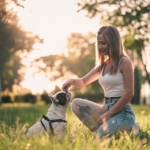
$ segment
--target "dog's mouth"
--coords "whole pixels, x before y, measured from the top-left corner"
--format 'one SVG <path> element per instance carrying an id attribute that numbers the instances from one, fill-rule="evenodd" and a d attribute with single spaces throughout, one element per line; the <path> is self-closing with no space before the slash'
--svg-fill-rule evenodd
<path id="1" fill-rule="evenodd" d="M 70 102 L 72 97 L 72 93 L 68 91 L 64 92 L 66 93 L 66 99 L 68 97 L 69 98 L 68 102 Z"/>

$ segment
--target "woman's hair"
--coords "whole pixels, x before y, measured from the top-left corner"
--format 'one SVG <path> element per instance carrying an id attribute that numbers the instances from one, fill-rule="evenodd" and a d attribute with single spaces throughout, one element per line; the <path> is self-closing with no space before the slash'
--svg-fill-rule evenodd
<path id="1" fill-rule="evenodd" d="M 111 58 L 113 65 L 112 63 L 112 67 L 110 71 L 110 74 L 116 74 L 118 70 L 120 58 L 123 56 L 127 56 L 124 51 L 123 48 L 123 46 L 121 38 L 119 32 L 116 27 L 112 26 L 102 26 L 98 31 L 97 36 L 98 38 L 98 35 L 102 34 L 105 38 L 109 46 L 109 57 Z M 99 50 L 98 45 L 98 43 L 96 43 L 97 47 L 96 45 L 96 53 L 98 61 L 98 65 L 101 66 L 101 70 L 103 68 L 104 64 L 108 58 L 108 56 L 107 55 L 103 55 Z"/>

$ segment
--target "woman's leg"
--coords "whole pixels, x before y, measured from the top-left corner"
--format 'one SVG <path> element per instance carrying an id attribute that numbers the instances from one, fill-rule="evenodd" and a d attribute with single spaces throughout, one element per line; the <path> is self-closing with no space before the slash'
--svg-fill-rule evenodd
<path id="1" fill-rule="evenodd" d="M 99 127 L 100 125 L 97 121 L 98 117 L 104 113 L 105 113 L 107 109 L 101 105 L 95 103 L 84 99 L 79 98 L 75 98 L 72 102 L 71 106 L 72 110 L 77 117 L 82 121 L 84 125 L 88 127 L 92 132 L 96 131 Z"/>
<path id="2" fill-rule="evenodd" d="M 95 136 L 99 135 L 101 139 L 102 137 L 107 135 L 110 136 L 113 134 L 115 134 L 120 131 L 131 131 L 135 120 L 134 121 L 135 117 L 134 119 L 135 116 L 132 114 L 130 114 L 130 111 L 131 112 L 128 107 L 127 109 L 125 108 L 111 118 L 105 123 L 100 126 L 95 133 L 94 137 L 97 137 Z M 127 111 L 129 110 L 129 112 Z"/>

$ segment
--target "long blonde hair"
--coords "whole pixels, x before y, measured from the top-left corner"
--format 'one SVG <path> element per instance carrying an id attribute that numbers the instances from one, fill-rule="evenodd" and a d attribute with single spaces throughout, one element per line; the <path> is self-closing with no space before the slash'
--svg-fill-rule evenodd
<path id="1" fill-rule="evenodd" d="M 97 36 L 101 34 L 104 36 L 109 46 L 109 57 L 111 58 L 112 62 L 112 66 L 110 72 L 110 74 L 116 74 L 118 70 L 120 58 L 123 56 L 127 56 L 125 52 L 124 51 L 122 42 L 119 32 L 116 27 L 112 26 L 102 26 L 98 31 Z M 103 54 L 99 51 L 98 44 L 99 43 L 96 43 L 97 47 L 96 45 L 96 53 L 97 57 L 96 55 L 98 61 L 98 65 L 101 66 L 101 70 L 103 68 L 106 61 L 107 61 L 108 57 L 107 55 L 101 55 Z"/>

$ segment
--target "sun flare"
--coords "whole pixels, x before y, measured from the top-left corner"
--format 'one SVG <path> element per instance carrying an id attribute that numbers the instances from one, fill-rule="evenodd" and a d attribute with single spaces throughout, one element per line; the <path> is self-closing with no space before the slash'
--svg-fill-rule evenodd
<path id="1" fill-rule="evenodd" d="M 30 54 L 26 55 L 22 54 L 23 64 L 27 66 L 26 72 L 25 75 L 25 79 L 21 84 L 22 87 L 30 89 L 34 93 L 42 93 L 43 91 L 44 90 L 49 91 L 55 88 L 55 81 L 54 83 L 50 82 L 50 80 L 44 76 L 44 72 L 39 74 L 37 73 L 33 76 L 35 69 L 34 67 L 32 68 L 29 67 L 31 61 L 35 61 L 33 60 L 42 57 L 40 56 L 45 56 L 53 54 L 61 54 L 63 53 L 66 57 L 67 55 L 67 51 L 66 47 L 67 43 L 67 37 L 69 37 L 72 32 L 79 32 L 84 34 L 90 31 L 96 33 L 97 30 L 99 26 L 99 18 L 91 19 L 85 17 L 85 11 L 79 13 L 75 12 L 78 10 L 77 5 L 74 4 L 78 1 L 74 0 L 58 1 L 59 0 L 54 1 L 48 0 L 39 1 L 41 0 L 27 0 L 22 3 L 25 7 L 25 9 L 19 8 L 15 11 L 18 11 L 18 16 L 20 19 L 19 24 L 21 24 L 26 31 L 31 31 L 39 36 L 44 39 L 44 44 L 40 44 L 36 43 L 33 47 L 34 49 Z M 61 85 L 61 83 L 58 84 Z"/>

